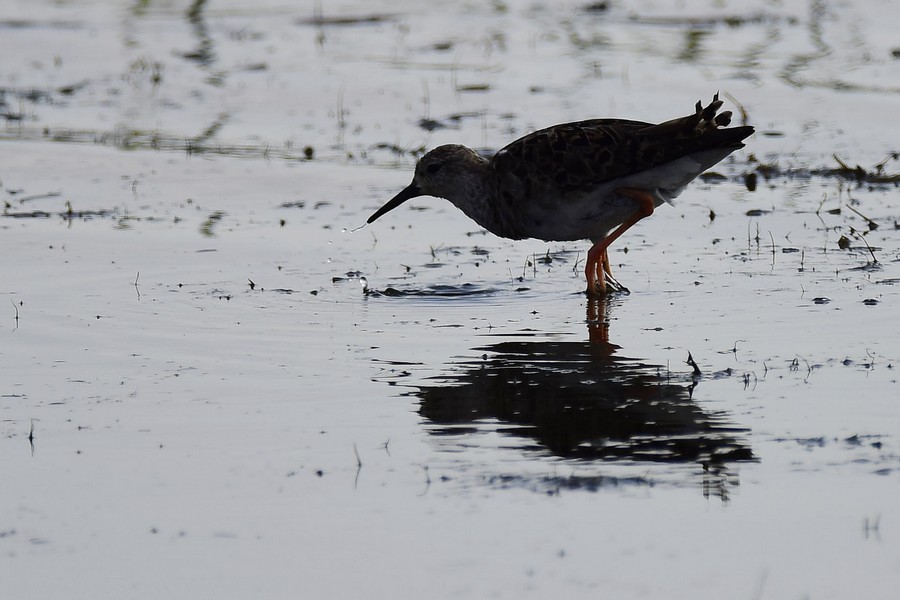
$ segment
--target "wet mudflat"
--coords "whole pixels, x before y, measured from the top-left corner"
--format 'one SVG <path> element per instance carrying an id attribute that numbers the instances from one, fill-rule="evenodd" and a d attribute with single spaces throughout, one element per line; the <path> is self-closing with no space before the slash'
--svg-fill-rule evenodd
<path id="1" fill-rule="evenodd" d="M 895 120 L 900 81 L 894 4 L 872 0 L 851 5 L 827 2 L 495 3 L 483 6 L 351 3 L 294 8 L 275 3 L 11 3 L 0 19 L 0 235 L 5 253 L 0 265 L 0 457 L 0 590 L 9 598 L 212 596 L 528 597 L 805 598 L 890 597 L 900 585 L 900 406 L 898 402 L 900 245 Z M 512 242 L 485 234 L 446 202 L 422 197 L 357 231 L 368 215 L 406 184 L 421 151 L 449 141 L 491 151 L 538 127 L 589 117 L 614 116 L 654 121 L 680 116 L 718 89 L 757 132 L 748 145 L 611 247 L 612 266 L 631 292 L 591 303 L 582 295 L 585 243 Z"/>

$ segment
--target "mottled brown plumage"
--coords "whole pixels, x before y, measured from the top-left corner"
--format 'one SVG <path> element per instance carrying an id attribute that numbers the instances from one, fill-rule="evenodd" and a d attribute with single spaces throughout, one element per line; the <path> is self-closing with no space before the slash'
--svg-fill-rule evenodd
<path id="1" fill-rule="evenodd" d="M 617 119 L 597 119 L 563 124 L 539 130 L 509 144 L 489 160 L 460 145 L 443 145 L 424 155 L 417 165 L 413 182 L 369 218 L 368 224 L 412 197 L 429 195 L 446 198 L 484 228 L 499 236 L 515 239 L 532 238 L 560 241 L 590 239 L 594 244 L 589 253 L 586 271 L 590 293 L 604 293 L 607 281 L 618 286 L 610 274 L 606 247 L 630 226 L 652 213 L 654 208 L 677 197 L 690 181 L 743 145 L 742 140 L 754 133 L 752 126 L 725 128 L 730 122 L 731 112 L 717 113 L 722 104 L 717 94 L 706 108 L 698 101 L 693 114 L 659 124 Z"/>

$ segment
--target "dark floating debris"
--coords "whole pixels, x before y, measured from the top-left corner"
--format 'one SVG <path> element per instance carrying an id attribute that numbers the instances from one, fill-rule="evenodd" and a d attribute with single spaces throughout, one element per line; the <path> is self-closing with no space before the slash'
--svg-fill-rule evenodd
<path id="1" fill-rule="evenodd" d="M 607 11 L 610 7 L 610 3 L 606 1 L 596 1 L 598 2 L 593 2 L 585 6 L 583 9 L 586 12 L 594 12 L 594 13 Z"/>
<path id="2" fill-rule="evenodd" d="M 471 84 L 457 85 L 455 89 L 458 92 L 488 92 L 491 88 L 490 84 L 486 83 L 479 83 L 477 84 Z"/>
<path id="3" fill-rule="evenodd" d="M 756 173 L 752 172 L 744 174 L 744 182 L 747 190 L 752 192 L 756 191 L 757 187 L 758 177 Z"/>
<path id="4" fill-rule="evenodd" d="M 0 29 L 48 29 L 77 30 L 85 28 L 82 22 L 75 21 L 53 20 L 49 21 L 25 19 L 2 19 L 0 22 Z"/>
<path id="5" fill-rule="evenodd" d="M 308 18 L 297 19 L 297 23 L 301 25 L 328 26 L 346 26 L 376 24 L 393 20 L 397 17 L 392 14 L 379 14 L 335 16 L 327 17 L 322 15 L 318 15 Z"/>
<path id="6" fill-rule="evenodd" d="M 78 219 L 88 219 L 96 217 L 102 218 L 112 216 L 118 216 L 118 211 L 111 209 L 83 210 L 73 210 L 69 209 L 54 213 L 42 210 L 24 211 L 16 211 L 4 210 L 0 216 L 19 219 L 28 218 L 42 219 L 51 217 L 55 215 L 67 220 Z"/>
<path id="7" fill-rule="evenodd" d="M 895 185 L 900 184 L 900 174 L 896 173 L 892 174 L 887 172 L 885 168 L 889 162 L 900 160 L 900 153 L 892 152 L 883 160 L 870 169 L 866 169 L 859 165 L 852 166 L 835 154 L 832 157 L 839 166 L 835 168 L 817 168 L 813 169 L 797 168 L 783 169 L 775 164 L 758 162 L 752 156 L 749 162 L 757 162 L 756 166 L 750 173 L 744 175 L 745 179 L 750 174 L 757 174 L 768 180 L 777 178 L 794 179 L 810 179 L 817 177 L 828 179 L 840 179 L 854 181 L 861 184 L 880 185 L 891 184 Z"/>
<path id="8" fill-rule="evenodd" d="M 34 211 L 22 211 L 16 212 L 4 211 L 3 214 L 4 217 L 16 218 L 49 218 L 51 215 L 51 213 L 44 211 L 36 210 Z"/>
<path id="9" fill-rule="evenodd" d="M 200 233 L 205 237 L 214 237 L 214 226 L 219 223 L 226 214 L 224 211 L 213 211 L 200 226 Z"/>
<path id="10" fill-rule="evenodd" d="M 90 80 L 83 80 L 78 82 L 60 87 L 57 90 L 60 94 L 65 95 L 72 95 L 91 84 Z"/>
<path id="11" fill-rule="evenodd" d="M 365 295 L 373 297 L 409 297 L 432 298 L 446 298 L 476 296 L 488 296 L 497 293 L 499 290 L 495 288 L 484 288 L 469 283 L 459 285 L 436 285 L 423 288 L 398 289 L 393 287 L 388 287 L 382 290 L 377 290 L 369 288 L 365 289 Z"/>
<path id="12" fill-rule="evenodd" d="M 441 129 L 458 129 L 464 119 L 470 119 L 481 118 L 485 115 L 477 110 L 473 112 L 457 113 L 449 115 L 443 119 L 421 118 L 418 123 L 419 127 L 429 132 Z M 488 153 L 493 156 L 493 149 Z M 471 90 L 459 90 L 462 91 L 473 91 Z M 472 86 L 461 86 L 464 88 Z"/>
<path id="13" fill-rule="evenodd" d="M 77 130 L 64 128 L 56 129 L 48 127 L 23 127 L 17 129 L 14 136 L 0 132 L 0 139 L 39 140 L 72 144 L 86 144 L 107 146 L 125 150 L 148 149 L 163 151 L 183 152 L 188 155 L 214 155 L 247 158 L 281 159 L 286 161 L 311 160 L 306 146 L 298 152 L 290 143 L 280 148 L 265 143 L 251 145 L 217 143 L 212 137 L 221 123 L 214 123 L 203 135 L 193 138 L 187 138 L 154 130 L 147 131 L 120 127 L 110 131 Z M 6 117 L 8 121 L 10 116 L 0 111 L 0 117 Z M 51 102 L 51 95 L 47 94 L 47 102 Z"/>
<path id="14" fill-rule="evenodd" d="M 32 195 L 24 196 L 18 199 L 19 203 L 23 204 L 31 201 L 44 199 L 58 197 L 63 194 L 60 192 L 48 192 L 50 193 L 36 194 Z"/>
<path id="15" fill-rule="evenodd" d="M 703 182 L 712 183 L 716 183 L 720 182 L 727 181 L 728 178 L 724 175 L 717 172 L 712 171 L 708 171 L 700 175 L 699 177 Z"/>
<path id="16" fill-rule="evenodd" d="M 425 147 L 421 146 L 413 148 L 405 148 L 395 144 L 383 142 L 381 143 L 375 144 L 369 147 L 369 150 L 386 150 L 397 156 L 403 156 L 408 155 L 414 158 L 421 156 L 425 153 Z"/>
<path id="17" fill-rule="evenodd" d="M 640 16 L 634 13 L 629 17 L 632 22 L 646 25 L 669 26 L 710 27 L 724 25 L 730 27 L 737 27 L 745 25 L 778 23 L 785 22 L 790 25 L 796 25 L 800 21 L 795 17 L 778 15 L 762 12 L 745 15 L 727 15 L 704 17 L 660 16 L 656 17 L 650 16 Z"/>
<path id="18" fill-rule="evenodd" d="M 448 126 L 437 120 L 432 119 L 428 118 L 422 118 L 418 123 L 419 127 L 425 130 L 430 132 L 441 129 L 447 128 Z"/>

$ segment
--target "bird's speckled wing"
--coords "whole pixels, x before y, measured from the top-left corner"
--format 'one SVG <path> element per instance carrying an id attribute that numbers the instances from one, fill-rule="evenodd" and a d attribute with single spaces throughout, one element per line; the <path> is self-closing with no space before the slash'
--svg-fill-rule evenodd
<path id="1" fill-rule="evenodd" d="M 596 119 L 558 125 L 532 133 L 511 143 L 496 154 L 491 161 L 492 171 L 503 180 L 519 179 L 525 184 L 532 182 L 541 186 L 551 186 L 560 191 L 572 191 L 592 186 L 603 181 L 626 175 L 637 170 L 636 139 L 634 132 L 652 124 L 626 120 Z"/>
<path id="2" fill-rule="evenodd" d="M 533 187 L 563 195 L 593 188 L 605 182 L 650 169 L 688 155 L 710 149 L 730 147 L 736 149 L 743 145 L 739 142 L 753 131 L 751 127 L 721 128 L 730 122 L 731 112 L 715 113 L 723 103 L 717 97 L 705 108 L 698 103 L 694 114 L 659 124 L 617 119 L 597 119 L 564 124 L 537 131 L 511 143 L 493 157 L 491 166 L 500 192 L 504 190 L 523 198 L 534 192 Z"/>

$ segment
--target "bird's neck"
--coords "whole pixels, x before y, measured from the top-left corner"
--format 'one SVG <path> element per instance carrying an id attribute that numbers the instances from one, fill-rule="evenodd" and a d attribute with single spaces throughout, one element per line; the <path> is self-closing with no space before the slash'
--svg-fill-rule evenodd
<path id="1" fill-rule="evenodd" d="M 467 216 L 484 228 L 496 234 L 499 226 L 497 219 L 493 194 L 494 190 L 489 177 L 489 161 L 479 157 L 479 162 L 468 164 L 465 173 L 456 179 L 456 184 L 447 193 L 446 198 Z"/>

